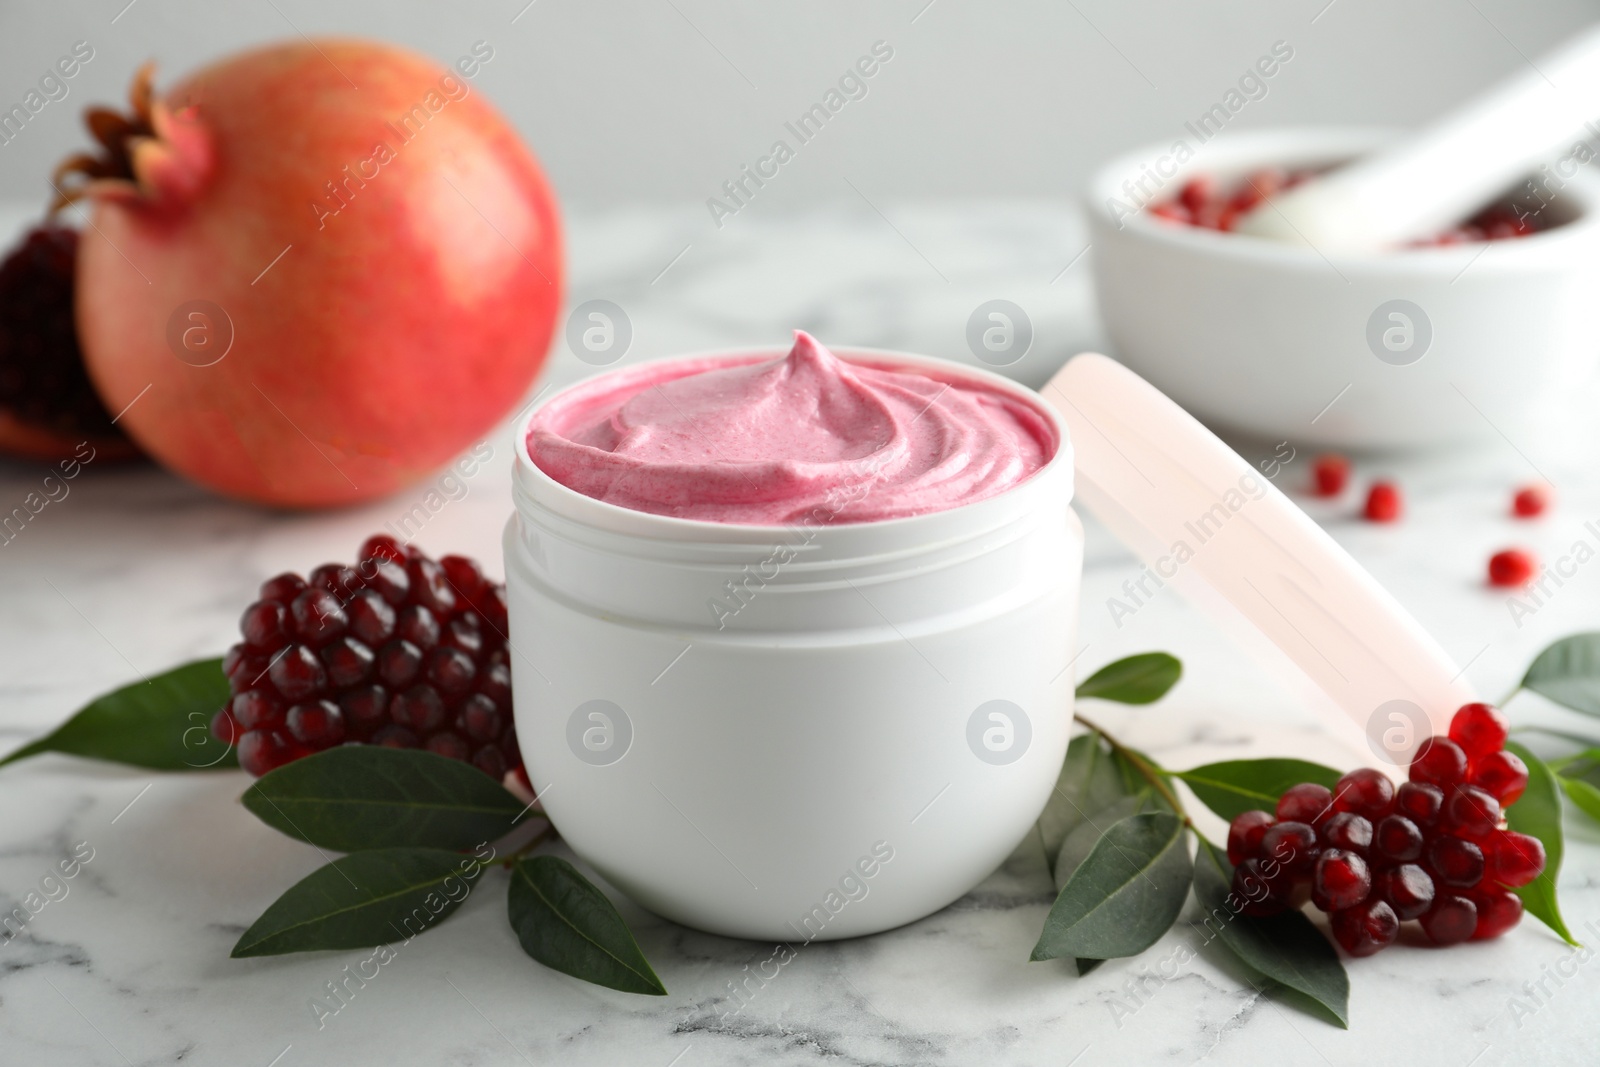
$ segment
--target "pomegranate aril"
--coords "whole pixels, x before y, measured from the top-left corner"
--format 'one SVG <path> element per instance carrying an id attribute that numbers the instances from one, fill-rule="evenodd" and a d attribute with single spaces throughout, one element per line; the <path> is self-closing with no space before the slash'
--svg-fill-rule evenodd
<path id="1" fill-rule="evenodd" d="M 438 728 L 446 719 L 446 708 L 438 693 L 429 686 L 417 685 L 395 695 L 391 700 L 390 715 L 394 722 L 423 735 L 427 735 Z"/>
<path id="2" fill-rule="evenodd" d="M 1473 901 L 1464 896 L 1452 893 L 1439 893 L 1430 909 L 1420 919 L 1421 927 L 1426 936 L 1437 945 L 1445 946 L 1464 942 L 1473 935 L 1477 924 L 1477 908 Z"/>
<path id="3" fill-rule="evenodd" d="M 439 732 L 428 737 L 423 746 L 426 750 L 448 758 L 464 761 L 468 759 L 470 749 L 466 742 L 456 734 L 449 732 Z"/>
<path id="4" fill-rule="evenodd" d="M 267 657 L 250 653 L 242 643 L 230 647 L 223 660 L 223 671 L 230 683 L 231 688 L 236 692 L 256 685 L 267 670 L 269 662 Z"/>
<path id="5" fill-rule="evenodd" d="M 266 601 L 274 601 L 286 606 L 306 588 L 306 582 L 298 575 L 291 573 L 284 573 L 269 579 L 261 585 L 259 592 L 260 599 Z"/>
<path id="6" fill-rule="evenodd" d="M 1486 791 L 1473 786 L 1462 786 L 1453 790 L 1448 801 L 1447 810 L 1448 824 L 1454 833 L 1473 840 L 1485 839 L 1497 828 L 1501 818 L 1501 810 L 1498 801 Z"/>
<path id="7" fill-rule="evenodd" d="M 386 559 L 403 565 L 406 561 L 406 557 L 397 540 L 387 534 L 378 534 L 370 537 L 364 542 L 358 554 L 360 561 L 379 559 Z"/>
<path id="8" fill-rule="evenodd" d="M 1330 848 L 1354 852 L 1365 855 L 1373 841 L 1373 825 L 1366 817 L 1349 812 L 1340 812 L 1324 822 L 1318 830 L 1322 843 Z"/>
<path id="9" fill-rule="evenodd" d="M 1333 812 L 1333 794 L 1328 788 L 1314 783 L 1303 783 L 1289 787 L 1279 799 L 1276 808 L 1276 816 L 1280 822 L 1293 822 L 1315 824 L 1330 816 Z"/>
<path id="10" fill-rule="evenodd" d="M 246 644 L 258 651 L 271 653 L 291 641 L 288 611 L 283 604 L 268 599 L 251 604 L 241 616 L 240 628 Z"/>
<path id="11" fill-rule="evenodd" d="M 407 568 L 411 586 L 410 601 L 442 615 L 449 615 L 457 608 L 458 600 L 445 573 L 438 563 L 425 558 L 410 561 Z"/>
<path id="12" fill-rule="evenodd" d="M 1528 770 L 1523 760 L 1514 753 L 1503 750 L 1488 755 L 1476 761 L 1471 776 L 1471 783 L 1496 798 L 1502 807 L 1508 807 L 1522 795 L 1528 783 Z"/>
<path id="13" fill-rule="evenodd" d="M 410 685 L 420 673 L 424 654 L 416 645 L 404 640 L 392 640 L 378 651 L 377 674 L 380 681 L 392 689 L 399 689 Z"/>
<path id="14" fill-rule="evenodd" d="M 1420 858 L 1425 844 L 1424 834 L 1408 817 L 1397 815 L 1390 815 L 1379 821 L 1374 830 L 1374 851 L 1377 858 L 1392 863 L 1404 863 Z"/>
<path id="15" fill-rule="evenodd" d="M 1305 877 L 1310 875 L 1318 856 L 1315 831 L 1309 824 L 1294 821 L 1278 822 L 1266 830 L 1262 838 L 1260 853 L 1264 870 L 1275 875 L 1279 867 L 1291 877 Z"/>
<path id="16" fill-rule="evenodd" d="M 1465 889 L 1474 887 L 1481 881 L 1485 870 L 1485 859 L 1482 851 L 1477 844 L 1455 836 L 1443 835 L 1432 840 L 1427 846 L 1427 861 L 1438 882 L 1454 888 Z"/>
<path id="17" fill-rule="evenodd" d="M 467 654 L 455 648 L 437 648 L 428 657 L 426 677 L 445 697 L 455 697 L 468 691 L 476 677 L 476 666 Z"/>
<path id="18" fill-rule="evenodd" d="M 1393 806 L 1396 790 L 1393 782 L 1383 772 L 1370 768 L 1360 768 L 1346 774 L 1340 778 L 1334 790 L 1334 804 L 1339 811 L 1352 812 L 1369 820 L 1375 820 L 1387 814 Z"/>
<path id="19" fill-rule="evenodd" d="M 1381 522 L 1397 521 L 1401 516 L 1404 509 L 1399 488 L 1388 481 L 1377 481 L 1370 487 L 1364 508 L 1364 517 L 1370 521 Z"/>
<path id="20" fill-rule="evenodd" d="M 1477 913 L 1471 940 L 1485 940 L 1500 936 L 1519 923 L 1523 911 L 1523 903 L 1517 895 L 1507 890 L 1474 893 L 1473 900 Z"/>
<path id="21" fill-rule="evenodd" d="M 243 730 L 255 730 L 282 726 L 283 705 L 268 693 L 261 690 L 249 690 L 235 695 L 230 705 L 231 715 Z"/>
<path id="22" fill-rule="evenodd" d="M 1529 518 L 1542 515 L 1550 505 L 1550 493 L 1544 486 L 1532 485 L 1518 489 L 1513 498 L 1512 514 L 1520 518 Z"/>
<path id="23" fill-rule="evenodd" d="M 441 628 L 435 614 L 426 607 L 419 605 L 410 605 L 400 612 L 396 626 L 396 635 L 425 651 L 431 649 L 438 644 L 441 634 Z"/>
<path id="24" fill-rule="evenodd" d="M 445 630 L 442 640 L 444 646 L 460 650 L 470 657 L 475 659 L 481 654 L 484 642 L 477 615 L 472 613 L 463 615 L 452 621 Z"/>
<path id="25" fill-rule="evenodd" d="M 236 744 L 242 731 L 230 711 L 226 708 L 221 708 L 213 716 L 209 725 L 209 731 L 212 738 L 226 745 L 232 746 Z"/>
<path id="26" fill-rule="evenodd" d="M 1186 181 L 1178 193 L 1177 202 L 1191 215 L 1197 213 L 1209 204 L 1219 194 L 1215 180 L 1209 176 L 1197 176 Z"/>
<path id="27" fill-rule="evenodd" d="M 452 590 L 462 599 L 470 603 L 478 600 L 485 585 L 485 578 L 477 563 L 468 558 L 457 555 L 446 555 L 438 561 Z"/>
<path id="28" fill-rule="evenodd" d="M 367 682 L 372 676 L 375 654 L 367 645 L 351 637 L 344 637 L 323 648 L 320 653 L 326 667 L 331 685 L 338 689 L 344 689 Z"/>
<path id="29" fill-rule="evenodd" d="M 509 668 L 503 664 L 492 663 L 491 665 L 480 670 L 478 688 L 478 692 L 490 698 L 501 710 L 508 710 L 511 705 L 511 678 Z"/>
<path id="30" fill-rule="evenodd" d="M 1428 911 L 1434 900 L 1436 890 L 1433 880 L 1421 866 L 1408 863 L 1378 871 L 1374 878 L 1374 893 L 1390 904 L 1398 919 L 1405 921 L 1417 919 Z"/>
<path id="31" fill-rule="evenodd" d="M 286 700 L 292 702 L 302 701 L 320 692 L 326 686 L 326 672 L 317 654 L 305 645 L 296 644 L 290 646 L 275 657 L 268 671 L 268 676 L 277 692 Z"/>
<path id="32" fill-rule="evenodd" d="M 1419 827 L 1425 828 L 1434 825 L 1437 821 L 1443 806 L 1444 792 L 1438 786 L 1417 782 L 1407 782 L 1401 784 L 1396 794 L 1396 811 Z"/>
<path id="33" fill-rule="evenodd" d="M 362 582 L 356 571 L 352 568 L 337 564 L 329 563 L 315 568 L 308 576 L 308 583 L 311 587 L 325 590 L 331 594 L 342 604 L 362 588 Z"/>
<path id="34" fill-rule="evenodd" d="M 471 762 L 481 771 L 498 781 L 503 778 L 508 769 L 506 759 L 499 749 L 493 745 L 484 745 L 473 754 Z"/>
<path id="35" fill-rule="evenodd" d="M 1264 834 L 1276 821 L 1272 815 L 1264 811 L 1252 810 L 1241 813 L 1230 822 L 1227 846 L 1229 861 L 1236 867 L 1246 859 L 1258 855 Z"/>
<path id="36" fill-rule="evenodd" d="M 1312 881 L 1312 900 L 1318 908 L 1330 913 L 1353 907 L 1367 898 L 1372 886 L 1370 870 L 1365 860 L 1356 853 L 1341 849 L 1327 849 L 1321 853 L 1316 864 Z"/>
<path id="37" fill-rule="evenodd" d="M 390 605 L 397 608 L 406 603 L 409 596 L 410 584 L 409 576 L 403 564 L 387 559 L 365 561 L 358 569 L 367 588 L 376 592 Z"/>
<path id="38" fill-rule="evenodd" d="M 1504 716 L 1494 707 L 1485 703 L 1469 703 L 1461 707 L 1452 718 L 1447 736 L 1462 749 L 1469 761 L 1475 761 L 1504 748 L 1509 732 L 1508 724 Z"/>
<path id="39" fill-rule="evenodd" d="M 458 714 L 460 729 L 471 740 L 481 743 L 497 740 L 500 736 L 505 722 L 500 711 L 491 699 L 481 693 L 472 695 L 464 701 Z M 1230 843 L 1233 838 L 1230 831 Z"/>
<path id="40" fill-rule="evenodd" d="M 341 696 L 339 703 L 349 731 L 354 734 L 366 734 L 388 721 L 388 711 L 391 698 L 389 692 L 380 685 L 368 685 L 348 691 Z"/>
<path id="41" fill-rule="evenodd" d="M 320 701 L 298 704 L 290 708 L 286 717 L 287 727 L 291 735 L 298 741 L 315 750 L 325 749 L 341 742 L 345 735 L 345 727 L 339 706 L 325 699 Z"/>
<path id="42" fill-rule="evenodd" d="M 413 731 L 406 727 L 393 723 L 382 727 L 375 732 L 370 740 L 371 744 L 385 747 L 400 748 L 418 748 L 418 737 Z"/>
<path id="43" fill-rule="evenodd" d="M 349 622 L 349 633 L 370 647 L 375 648 L 380 646 L 394 634 L 397 620 L 396 610 L 375 590 L 367 589 L 359 592 L 352 598 L 346 609 Z"/>
<path id="44" fill-rule="evenodd" d="M 261 776 L 293 760 L 300 754 L 295 746 L 277 730 L 255 730 L 243 732 L 238 743 L 236 753 L 241 767 L 253 776 Z"/>
<path id="45" fill-rule="evenodd" d="M 1447 738 L 1436 735 L 1424 740 L 1410 766 L 1410 777 L 1412 781 L 1444 787 L 1462 783 L 1467 776 L 1468 762 L 1465 752 L 1455 743 Z"/>
<path id="46" fill-rule="evenodd" d="M 507 637 L 508 609 L 505 586 L 497 583 L 490 586 L 477 604 L 477 609 L 482 616 L 489 632 L 503 640 Z"/>
<path id="47" fill-rule="evenodd" d="M 348 620 L 338 598 L 333 594 L 323 589 L 309 588 L 297 596 L 290 606 L 295 633 L 301 641 L 316 646 L 324 644 L 343 634 L 348 627 Z"/>
<path id="48" fill-rule="evenodd" d="M 1327 497 L 1336 496 L 1343 492 L 1348 483 L 1351 467 L 1350 461 L 1342 455 L 1330 453 L 1317 456 L 1313 461 L 1312 472 L 1315 493 L 1319 496 Z"/>
<path id="49" fill-rule="evenodd" d="M 1543 873 L 1546 863 L 1546 854 L 1543 844 L 1537 838 L 1514 831 L 1500 831 L 1493 836 L 1486 853 L 1490 865 L 1490 878 L 1502 886 L 1514 888 L 1529 884 Z"/>
<path id="50" fill-rule="evenodd" d="M 1394 942 L 1399 933 L 1399 919 L 1389 904 L 1380 898 L 1372 897 L 1365 901 L 1330 914 L 1330 924 L 1336 941 L 1352 956 L 1365 957 L 1376 953 Z"/>
<path id="51" fill-rule="evenodd" d="M 1538 559 L 1531 551 L 1519 548 L 1509 548 L 1495 553 L 1490 557 L 1487 567 L 1487 578 L 1490 585 L 1499 588 L 1519 588 L 1525 586 L 1537 576 L 1540 566 Z"/>

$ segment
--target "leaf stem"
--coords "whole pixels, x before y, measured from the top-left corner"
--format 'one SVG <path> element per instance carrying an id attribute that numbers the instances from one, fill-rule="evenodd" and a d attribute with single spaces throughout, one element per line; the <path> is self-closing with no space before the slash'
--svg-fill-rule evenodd
<path id="1" fill-rule="evenodd" d="M 1074 711 L 1074 720 L 1102 736 L 1115 752 L 1127 760 L 1154 788 L 1181 818 L 1186 827 L 1193 829 L 1193 824 L 1181 801 L 1165 780 L 1160 768 L 1154 765 L 1140 753 L 1124 745 L 1103 728 Z"/>
<path id="2" fill-rule="evenodd" d="M 559 836 L 558 832 L 551 822 L 527 841 L 502 858 L 503 865 L 508 867 L 517 860 L 527 855 L 543 844 Z"/>

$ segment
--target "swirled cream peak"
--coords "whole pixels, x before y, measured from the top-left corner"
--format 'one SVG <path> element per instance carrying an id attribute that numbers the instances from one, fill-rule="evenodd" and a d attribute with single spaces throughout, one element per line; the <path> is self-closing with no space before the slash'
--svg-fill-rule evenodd
<path id="1" fill-rule="evenodd" d="M 584 495 L 635 510 L 689 519 L 742 524 L 840 523 L 885 520 L 941 510 L 990 497 L 1028 478 L 1051 458 L 1056 446 L 1053 429 L 1038 409 L 1021 398 L 953 373 L 946 378 L 911 369 L 840 360 L 805 332 L 796 331 L 794 347 L 783 358 L 724 357 L 651 364 L 607 374 L 557 396 L 534 416 L 527 441 L 533 462 L 554 480 Z"/>

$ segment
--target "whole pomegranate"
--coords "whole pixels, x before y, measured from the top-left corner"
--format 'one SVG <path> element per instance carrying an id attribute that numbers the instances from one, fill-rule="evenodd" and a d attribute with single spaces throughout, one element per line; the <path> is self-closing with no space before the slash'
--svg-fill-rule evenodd
<path id="1" fill-rule="evenodd" d="M 452 69 L 380 43 L 327 39 L 269 46 L 224 60 L 154 97 L 148 66 L 133 83 L 131 117 L 95 109 L 87 120 L 105 155 L 70 159 L 58 173 L 63 199 L 92 201 L 92 224 L 83 230 L 77 272 L 76 322 L 89 373 L 110 411 L 126 410 L 118 424 L 150 455 L 188 478 L 233 497 L 277 505 L 325 507 L 385 495 L 436 469 L 483 434 L 512 408 L 535 377 L 548 347 L 562 291 L 561 241 L 556 203 L 535 158 L 470 82 L 494 51 L 480 43 Z"/>

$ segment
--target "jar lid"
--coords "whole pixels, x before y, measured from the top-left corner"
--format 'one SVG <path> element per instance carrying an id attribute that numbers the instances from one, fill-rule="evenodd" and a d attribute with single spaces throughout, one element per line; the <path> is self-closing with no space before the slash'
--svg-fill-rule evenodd
<path id="1" fill-rule="evenodd" d="M 1085 353 L 1070 360 L 1040 391 L 1068 424 L 1075 453 L 1078 499 L 1146 562 L 1155 582 L 1142 582 L 1147 590 L 1170 583 L 1216 618 L 1232 625 L 1242 616 L 1249 630 L 1264 636 L 1367 734 L 1371 744 L 1404 759 L 1422 736 L 1408 736 L 1397 746 L 1384 734 L 1405 716 L 1415 732 L 1444 733 L 1454 709 L 1476 698 L 1449 656 L 1405 609 L 1324 530 L 1271 482 L 1286 458 L 1281 454 L 1254 467 L 1165 395 L 1131 371 L 1101 354 Z"/>

